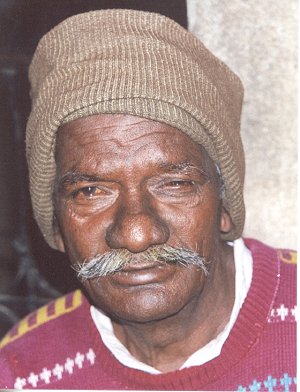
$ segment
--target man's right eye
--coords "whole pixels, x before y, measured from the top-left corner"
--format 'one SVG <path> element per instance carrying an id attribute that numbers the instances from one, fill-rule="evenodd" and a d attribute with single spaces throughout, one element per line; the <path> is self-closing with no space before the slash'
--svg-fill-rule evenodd
<path id="1" fill-rule="evenodd" d="M 89 199 L 96 198 L 98 197 L 107 195 L 107 192 L 103 189 L 100 188 L 96 186 L 88 186 L 78 189 L 73 192 L 72 193 L 73 198 L 80 199 Z"/>

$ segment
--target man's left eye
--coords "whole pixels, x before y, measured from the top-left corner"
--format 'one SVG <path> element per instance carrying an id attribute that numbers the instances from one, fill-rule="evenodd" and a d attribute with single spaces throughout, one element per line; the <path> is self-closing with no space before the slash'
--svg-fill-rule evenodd
<path id="1" fill-rule="evenodd" d="M 173 189 L 186 188 L 192 188 L 195 184 L 195 182 L 191 180 L 172 180 L 174 181 L 170 181 L 165 184 L 166 187 L 169 187 Z"/>
<path id="2" fill-rule="evenodd" d="M 176 197 L 187 196 L 192 194 L 196 192 L 197 190 L 196 182 L 192 180 L 170 180 L 172 181 L 167 181 L 162 184 L 159 188 L 161 193 L 167 196 Z"/>

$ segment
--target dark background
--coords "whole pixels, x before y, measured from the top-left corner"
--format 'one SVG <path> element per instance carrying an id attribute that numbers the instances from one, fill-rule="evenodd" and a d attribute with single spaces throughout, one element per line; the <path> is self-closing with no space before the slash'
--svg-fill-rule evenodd
<path id="1" fill-rule="evenodd" d="M 43 239 L 32 216 L 28 187 L 28 178 L 25 155 L 25 134 L 26 120 L 30 111 L 29 86 L 27 75 L 28 67 L 35 48 L 40 38 L 59 22 L 72 15 L 96 9 L 115 8 L 130 8 L 157 12 L 170 17 L 187 28 L 187 12 L 185 0 L 140 0 L 136 1 L 80 0 L 0 0 L 0 195 L 0 337 L 16 322 L 30 312 L 54 298 L 79 286 L 69 265 L 65 255 L 50 248 Z"/>

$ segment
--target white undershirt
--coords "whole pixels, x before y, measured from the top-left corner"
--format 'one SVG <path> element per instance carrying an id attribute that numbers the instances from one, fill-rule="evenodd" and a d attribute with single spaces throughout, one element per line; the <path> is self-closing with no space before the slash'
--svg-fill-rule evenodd
<path id="1" fill-rule="evenodd" d="M 214 339 L 191 355 L 183 364 L 180 369 L 186 368 L 192 366 L 198 366 L 203 364 L 218 356 L 237 318 L 239 312 L 245 299 L 251 284 L 252 277 L 253 263 L 251 252 L 246 247 L 243 240 L 240 238 L 228 244 L 234 246 L 235 276 L 235 300 L 230 319 L 221 333 Z M 154 368 L 134 358 L 122 343 L 115 336 L 110 318 L 98 309 L 93 306 L 90 309 L 92 318 L 100 334 L 104 344 L 111 352 L 119 362 L 128 367 L 140 370 L 153 374 L 160 374 L 161 372 Z"/>

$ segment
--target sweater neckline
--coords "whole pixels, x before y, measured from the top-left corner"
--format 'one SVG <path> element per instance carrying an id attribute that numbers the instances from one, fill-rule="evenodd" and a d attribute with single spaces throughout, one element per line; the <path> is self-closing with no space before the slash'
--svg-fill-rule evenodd
<path id="1" fill-rule="evenodd" d="M 250 239 L 244 239 L 246 246 L 251 251 L 253 259 L 253 275 L 250 289 L 229 336 L 224 344 L 220 356 L 200 366 L 194 366 L 180 370 L 156 375 L 149 374 L 145 372 L 127 367 L 118 362 L 103 343 L 91 317 L 88 304 L 86 308 L 86 318 L 89 323 L 96 354 L 103 371 L 113 378 L 120 381 L 130 389 L 152 389 L 171 390 L 182 389 L 183 384 L 185 389 L 194 389 L 193 380 L 197 380 L 197 388 L 214 382 L 243 358 L 260 337 L 266 325 L 278 289 L 280 277 L 280 262 L 276 250 L 265 245 L 258 241 Z"/>

